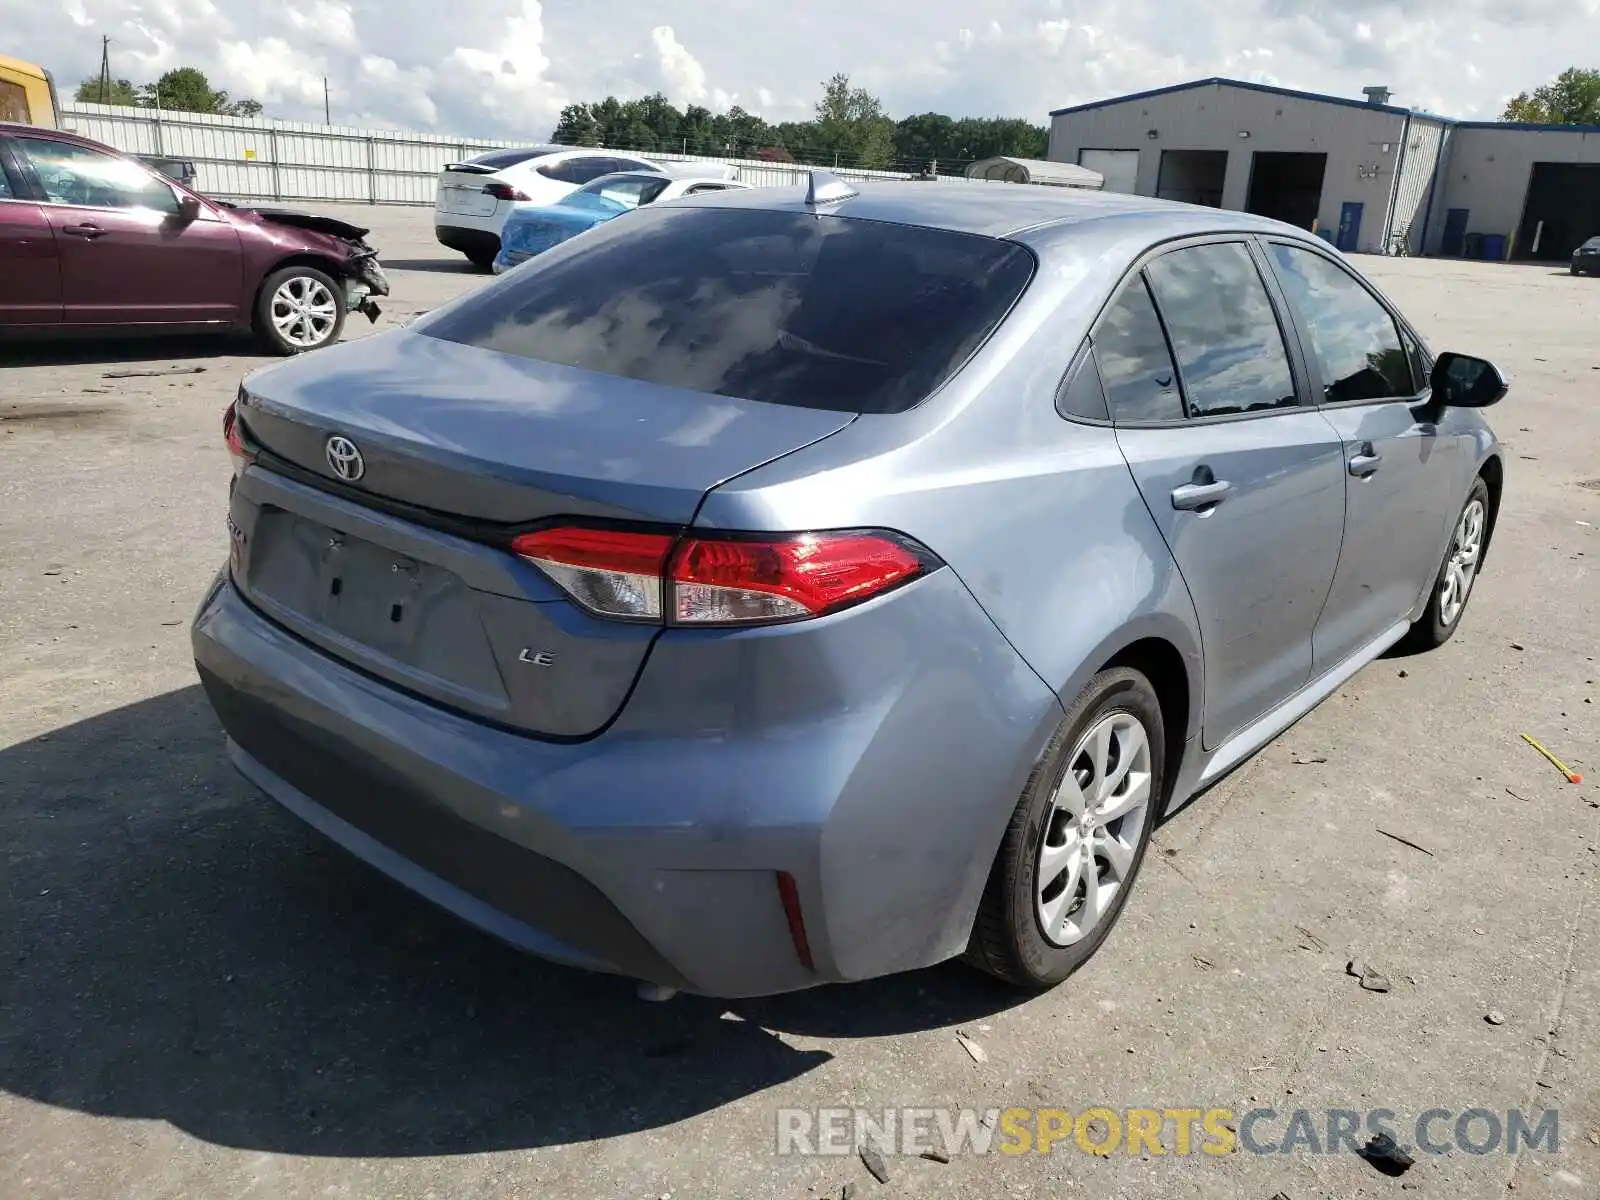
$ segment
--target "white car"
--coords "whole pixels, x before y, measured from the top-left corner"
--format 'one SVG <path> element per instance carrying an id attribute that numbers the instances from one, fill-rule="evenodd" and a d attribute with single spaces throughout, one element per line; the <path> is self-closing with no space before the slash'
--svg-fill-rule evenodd
<path id="1" fill-rule="evenodd" d="M 576 188 L 603 175 L 636 171 L 663 172 L 662 167 L 645 159 L 611 151 L 550 145 L 488 152 L 462 162 L 448 164 L 440 173 L 435 206 L 435 229 L 438 242 L 460 252 L 481 269 L 489 268 L 500 248 L 500 232 L 507 215 L 517 207 L 551 205 Z"/>

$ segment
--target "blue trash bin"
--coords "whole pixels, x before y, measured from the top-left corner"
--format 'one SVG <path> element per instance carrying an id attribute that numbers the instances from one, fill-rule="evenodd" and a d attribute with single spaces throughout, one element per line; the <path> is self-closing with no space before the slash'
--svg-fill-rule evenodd
<path id="1" fill-rule="evenodd" d="M 1483 258 L 1493 261 L 1504 261 L 1506 255 L 1507 235 L 1497 234 L 1488 234 L 1483 237 Z"/>

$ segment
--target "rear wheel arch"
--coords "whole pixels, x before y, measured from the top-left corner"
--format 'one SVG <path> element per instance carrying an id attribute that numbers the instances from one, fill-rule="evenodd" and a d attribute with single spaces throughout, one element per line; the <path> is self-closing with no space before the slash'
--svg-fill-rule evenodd
<path id="1" fill-rule="evenodd" d="M 1098 668 L 1096 673 L 1120 667 L 1130 668 L 1143 674 L 1155 691 L 1162 710 L 1166 769 L 1164 781 L 1168 795 L 1160 796 L 1160 805 L 1165 806 L 1178 774 L 1194 709 L 1194 687 L 1183 655 L 1173 643 L 1161 637 L 1147 636 L 1129 644 Z"/>
<path id="2" fill-rule="evenodd" d="M 1502 458 L 1497 454 L 1491 454 L 1484 461 L 1477 474 L 1485 481 L 1489 496 L 1489 511 L 1484 537 L 1483 554 L 1485 558 L 1491 545 L 1500 509 L 1504 478 L 1504 466 Z"/>

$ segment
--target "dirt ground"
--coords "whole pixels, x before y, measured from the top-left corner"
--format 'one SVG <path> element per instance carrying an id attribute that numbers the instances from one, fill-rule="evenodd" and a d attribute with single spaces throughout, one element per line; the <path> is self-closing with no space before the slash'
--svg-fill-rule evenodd
<path id="1" fill-rule="evenodd" d="M 1243 770 L 1164 825 L 1122 924 L 1090 967 L 1050 994 L 1026 1000 L 959 966 L 758 1002 L 640 1002 L 629 983 L 540 964 L 461 926 L 326 844 L 235 777 L 189 661 L 186 622 L 225 551 L 226 462 L 219 416 L 255 351 L 225 340 L 0 349 L 0 1196 L 102 1200 L 165 1197 L 822 1197 L 1035 1197 L 1452 1197 L 1600 1195 L 1600 498 L 1600 283 L 1539 268 L 1413 260 L 1362 260 L 1435 345 L 1494 356 L 1514 377 L 1512 396 L 1490 416 L 1509 447 L 1506 498 L 1491 556 L 1458 638 L 1437 654 L 1377 662 Z M 893 1155 L 889 1183 L 877 1184 L 857 1158 L 777 1155 L 779 1108 L 1227 1108 L 1276 1110 L 1257 1138 L 1281 1142 L 1292 1111 L 1392 1109 L 1404 1130 L 1428 1109 L 1559 1112 L 1559 1150 L 1425 1155 L 1399 1179 L 1350 1154 L 1085 1154 L 1068 1137 L 1050 1154 L 961 1154 L 948 1164 Z M 434 243 L 426 210 L 364 209 L 396 285 L 380 331 L 481 282 Z M 1591 780 L 1572 787 L 1518 738 L 1532 732 Z M 1356 957 L 1389 976 L 1388 993 L 1365 991 L 1344 969 Z M 108 371 L 177 367 L 204 373 L 113 380 Z M 986 1052 L 980 1064 L 956 1040 L 959 1029 Z"/>

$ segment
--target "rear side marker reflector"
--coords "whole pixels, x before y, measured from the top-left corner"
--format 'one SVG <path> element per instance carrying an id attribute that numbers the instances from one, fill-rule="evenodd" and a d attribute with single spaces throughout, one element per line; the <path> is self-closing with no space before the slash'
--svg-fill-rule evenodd
<path id="1" fill-rule="evenodd" d="M 790 872 L 776 872 L 776 879 L 781 901 L 785 912 L 792 940 L 800 963 L 809 970 L 815 969 L 801 908 L 797 884 Z"/>
<path id="2" fill-rule="evenodd" d="M 675 540 L 671 535 L 607 529 L 560 527 L 522 535 L 513 540 L 513 551 L 538 566 L 579 604 L 595 614 L 620 619 L 695 626 L 747 625 L 793 621 L 823 615 L 865 600 L 937 568 L 939 561 L 921 546 L 897 534 L 879 531 L 851 531 L 790 535 L 779 538 L 718 537 Z"/>

